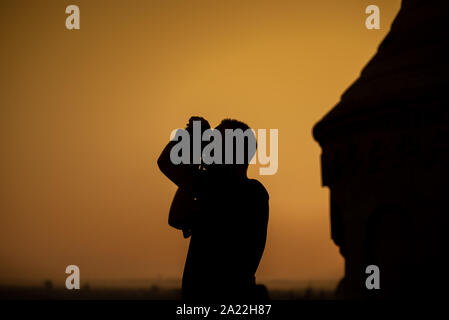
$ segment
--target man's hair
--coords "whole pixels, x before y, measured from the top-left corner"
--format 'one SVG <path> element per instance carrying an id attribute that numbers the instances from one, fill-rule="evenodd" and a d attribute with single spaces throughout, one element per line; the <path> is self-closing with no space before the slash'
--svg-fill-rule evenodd
<path id="1" fill-rule="evenodd" d="M 247 166 L 255 154 L 257 146 L 257 140 L 252 130 L 250 136 L 244 139 L 245 161 L 246 166 Z M 230 129 L 234 130 L 239 129 L 245 133 L 247 129 L 251 129 L 247 124 L 238 120 L 226 118 L 227 119 L 222 120 L 218 127 L 225 129 Z M 235 144 L 234 147 L 234 161 L 235 159 L 236 153 Z M 251 144 L 254 147 L 250 150 L 248 150 Z M 248 140 L 251 139 L 251 141 Z"/>
<path id="2" fill-rule="evenodd" d="M 223 120 L 222 120 L 220 124 L 220 126 L 224 126 L 225 128 L 234 129 L 240 129 L 244 131 L 251 128 L 247 125 L 247 124 L 238 120 L 227 118 Z"/>

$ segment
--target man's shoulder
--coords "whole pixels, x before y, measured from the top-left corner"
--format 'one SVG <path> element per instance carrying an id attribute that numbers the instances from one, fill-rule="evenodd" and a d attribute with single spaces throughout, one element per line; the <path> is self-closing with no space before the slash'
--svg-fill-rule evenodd
<path id="1" fill-rule="evenodd" d="M 248 183 L 251 189 L 252 193 L 258 197 L 263 198 L 269 199 L 269 195 L 266 189 L 263 184 L 259 181 L 255 179 L 248 179 Z"/>

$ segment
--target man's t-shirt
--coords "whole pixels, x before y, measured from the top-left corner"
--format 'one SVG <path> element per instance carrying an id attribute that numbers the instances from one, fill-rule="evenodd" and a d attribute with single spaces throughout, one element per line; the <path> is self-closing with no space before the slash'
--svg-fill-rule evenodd
<path id="1" fill-rule="evenodd" d="M 227 183 L 203 183 L 198 192 L 199 211 L 195 215 L 192 222 L 192 234 L 183 277 L 183 297 L 188 298 L 208 298 L 235 297 L 241 295 L 246 297 L 254 287 L 254 277 L 265 247 L 269 211 L 268 204 L 269 197 L 267 191 L 259 181 L 251 179 L 243 179 L 239 182 L 234 181 Z"/>

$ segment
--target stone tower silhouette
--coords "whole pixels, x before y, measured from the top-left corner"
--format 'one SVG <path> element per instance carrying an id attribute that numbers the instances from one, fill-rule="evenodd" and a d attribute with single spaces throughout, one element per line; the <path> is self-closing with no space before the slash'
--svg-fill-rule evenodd
<path id="1" fill-rule="evenodd" d="M 448 1 L 422 0 L 404 0 L 389 33 L 380 45 L 376 54 L 363 70 L 360 76 L 341 97 L 341 101 L 314 127 L 313 135 L 322 148 L 322 184 L 330 188 L 330 202 L 331 236 L 345 259 L 345 276 L 339 287 L 345 298 L 431 297 L 440 294 L 447 289 L 446 262 L 445 256 L 448 251 L 444 243 L 449 212 L 449 144 L 448 65 L 449 53 L 447 48 L 449 12 Z M 365 285 L 366 278 L 365 269 L 371 263 L 380 267 L 380 290 L 368 290 Z"/>

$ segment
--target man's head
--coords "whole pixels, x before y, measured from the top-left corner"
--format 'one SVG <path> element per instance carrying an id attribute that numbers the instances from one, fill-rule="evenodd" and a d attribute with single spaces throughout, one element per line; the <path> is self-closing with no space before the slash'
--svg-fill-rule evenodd
<path id="1" fill-rule="evenodd" d="M 232 119 L 224 119 L 215 129 L 221 133 L 222 141 L 222 164 L 212 166 L 211 169 L 219 169 L 222 171 L 237 173 L 238 172 L 246 174 L 246 171 L 251 160 L 255 154 L 257 146 L 256 139 L 254 132 L 250 129 L 248 125 L 240 121 Z"/>

